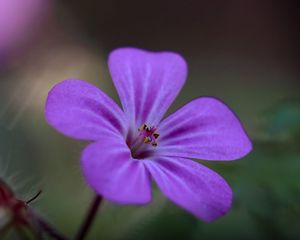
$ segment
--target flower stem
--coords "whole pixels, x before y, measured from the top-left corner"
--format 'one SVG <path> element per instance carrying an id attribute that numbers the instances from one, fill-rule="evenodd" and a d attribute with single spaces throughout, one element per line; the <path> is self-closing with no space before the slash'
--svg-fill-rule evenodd
<path id="1" fill-rule="evenodd" d="M 42 217 L 34 211 L 31 209 L 30 208 L 30 213 L 33 218 L 33 219 L 37 225 L 37 227 L 41 229 L 42 231 L 46 233 L 52 238 L 58 240 L 68 240 L 68 238 L 66 237 L 61 233 L 54 227 Z"/>
<path id="2" fill-rule="evenodd" d="M 96 195 L 92 203 L 91 204 L 84 221 L 79 230 L 75 238 L 75 240 L 83 240 L 86 236 L 96 215 L 98 208 L 102 200 L 102 196 Z"/>
<path id="3" fill-rule="evenodd" d="M 38 222 L 44 232 L 45 232 L 51 237 L 54 239 L 59 240 L 67 240 L 67 238 L 59 232 L 52 226 L 50 224 L 40 217 L 38 218 Z"/>

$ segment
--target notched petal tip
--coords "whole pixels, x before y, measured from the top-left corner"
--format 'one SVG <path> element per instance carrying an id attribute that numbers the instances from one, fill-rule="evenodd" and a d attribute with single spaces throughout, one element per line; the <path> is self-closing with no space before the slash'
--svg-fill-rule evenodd
<path id="1" fill-rule="evenodd" d="M 123 47 L 115 49 L 109 53 L 108 62 L 110 63 L 116 59 L 113 58 L 117 58 L 121 57 L 120 59 L 121 61 L 123 57 L 128 56 L 134 56 L 139 55 L 141 58 L 144 54 L 145 57 L 149 56 L 153 56 L 155 57 L 161 55 L 161 56 L 166 55 L 164 56 L 169 57 L 169 60 L 173 59 L 173 61 L 178 63 L 182 67 L 187 70 L 187 63 L 185 59 L 179 53 L 171 51 L 151 51 L 143 49 L 132 47 Z"/>
<path id="2" fill-rule="evenodd" d="M 186 80 L 187 72 L 187 65 L 185 61 L 179 54 L 172 52 L 152 52 L 135 48 L 120 48 L 115 50 L 109 55 L 108 62 L 110 72 L 121 101 L 123 108 L 129 119 L 139 126 L 145 122 L 153 125 L 157 125 L 181 89 Z"/>

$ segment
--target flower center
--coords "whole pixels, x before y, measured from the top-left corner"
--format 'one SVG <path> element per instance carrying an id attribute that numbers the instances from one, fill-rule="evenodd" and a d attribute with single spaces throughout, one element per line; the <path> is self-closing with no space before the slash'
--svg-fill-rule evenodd
<path id="1" fill-rule="evenodd" d="M 147 157 L 154 150 L 148 147 L 150 146 L 155 147 L 158 145 L 157 142 L 159 135 L 156 131 L 158 129 L 154 126 L 148 126 L 144 123 L 139 129 L 138 127 L 138 132 L 137 136 L 133 142 L 130 147 L 132 156 L 135 158 L 139 159 Z"/>
<path id="2" fill-rule="evenodd" d="M 138 135 L 142 138 L 144 143 L 149 144 L 150 144 L 155 147 L 157 146 L 157 144 L 156 140 L 159 136 L 158 132 L 157 134 L 156 131 L 156 127 L 153 126 L 149 127 L 145 124 L 144 124 L 137 130 L 141 133 Z"/>

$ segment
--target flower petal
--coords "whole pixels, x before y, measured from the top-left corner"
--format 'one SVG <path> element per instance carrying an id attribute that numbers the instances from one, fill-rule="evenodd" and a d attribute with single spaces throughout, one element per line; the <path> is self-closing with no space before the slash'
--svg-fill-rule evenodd
<path id="1" fill-rule="evenodd" d="M 176 156 L 209 160 L 233 160 L 241 158 L 251 151 L 252 145 L 240 122 L 233 112 L 223 103 L 215 98 L 207 97 L 202 97 L 191 102 L 177 111 L 162 122 L 158 127 L 158 131 L 161 135 L 159 141 L 160 154 L 168 156 Z"/>
<path id="2" fill-rule="evenodd" d="M 143 161 L 136 160 L 131 157 L 130 151 L 123 139 L 113 136 L 109 136 L 101 138 L 98 142 L 90 144 L 83 152 L 81 162 L 83 173 L 88 184 L 99 194 L 107 199 L 117 203 L 126 204 L 143 204 L 148 203 L 151 199 L 151 180 L 150 175 L 144 165 Z"/>
<path id="3" fill-rule="evenodd" d="M 111 75 L 120 98 L 125 112 L 131 121 L 135 126 L 139 126 L 144 123 L 152 125 L 157 125 L 160 120 L 181 89 L 185 81 L 187 71 L 187 67 L 183 58 L 178 54 L 170 52 L 161 52 L 157 53 L 131 48 L 121 48 L 112 52 L 109 57 L 109 67 Z"/>
<path id="4" fill-rule="evenodd" d="M 232 199 L 232 192 L 230 187 L 222 177 L 208 168 L 200 164 L 184 158 L 159 157 L 151 160 L 146 160 L 146 165 L 152 176 L 154 178 L 162 192 L 175 203 L 187 210 L 199 218 L 207 222 L 212 221 L 226 214 L 230 210 Z"/>
<path id="5" fill-rule="evenodd" d="M 45 113 L 48 123 L 58 130 L 66 135 L 76 139 L 89 140 L 96 140 L 106 134 L 125 134 L 126 119 L 124 114 L 115 102 L 99 89 L 92 85 L 81 80 L 66 80 L 56 85 L 51 91 L 50 91 L 46 102 Z"/>

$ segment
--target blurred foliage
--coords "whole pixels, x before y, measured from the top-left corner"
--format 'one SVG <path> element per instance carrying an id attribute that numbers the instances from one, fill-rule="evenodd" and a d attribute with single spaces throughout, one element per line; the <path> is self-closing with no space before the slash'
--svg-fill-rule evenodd
<path id="1" fill-rule="evenodd" d="M 295 100 L 293 101 L 283 102 L 274 107 L 273 109 L 268 112 L 266 120 L 268 126 L 266 126 L 268 131 L 272 137 L 279 138 L 279 137 L 286 138 L 300 138 L 300 129 L 299 125 L 300 121 L 300 101 Z"/>

